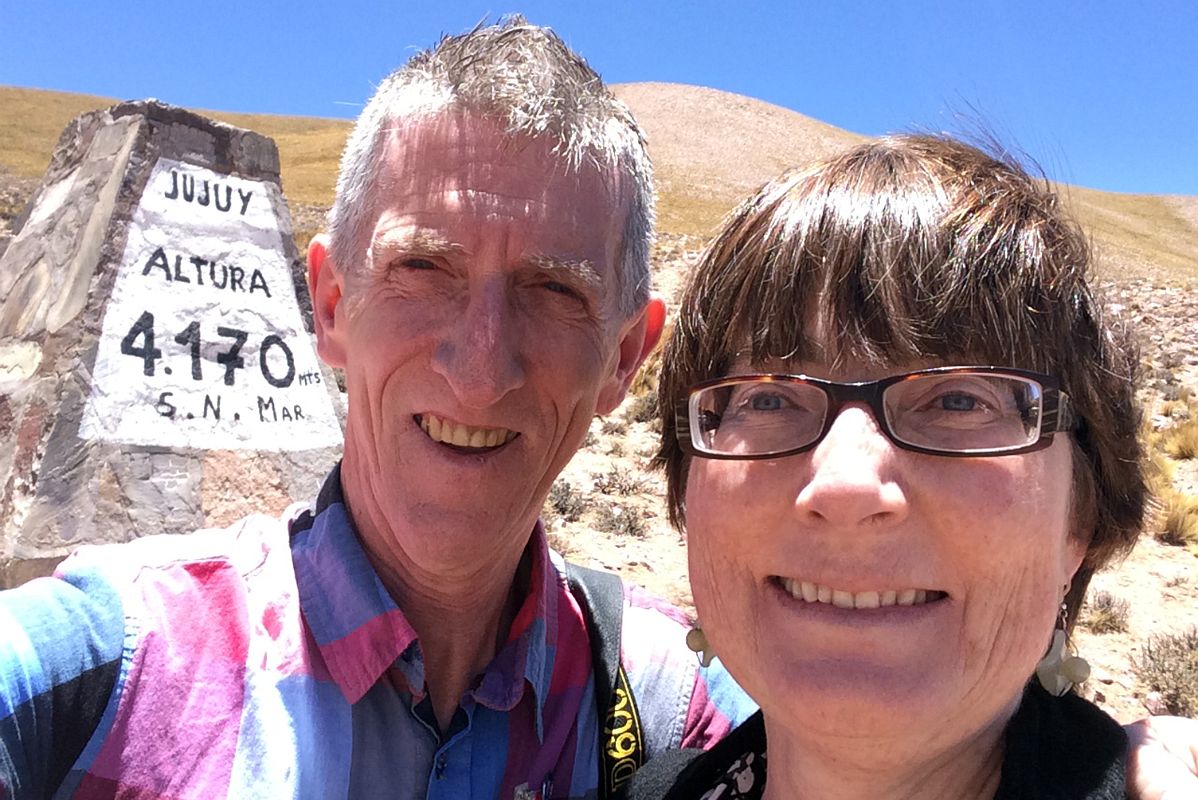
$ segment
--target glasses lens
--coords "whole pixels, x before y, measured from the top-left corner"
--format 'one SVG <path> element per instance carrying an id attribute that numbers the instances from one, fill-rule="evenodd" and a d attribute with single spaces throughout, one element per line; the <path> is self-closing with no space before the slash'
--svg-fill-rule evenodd
<path id="1" fill-rule="evenodd" d="M 789 450 L 809 444 L 817 439 L 823 424 L 827 408 L 826 395 L 819 388 L 800 381 L 771 378 L 747 378 L 742 380 L 733 379 L 696 391 L 690 398 L 689 410 L 692 441 L 696 449 L 703 452 L 739 455 L 762 455 Z"/>
<path id="2" fill-rule="evenodd" d="M 1039 439 L 1042 411 L 1042 388 L 1038 382 L 1020 377 L 987 373 L 934 373 L 911 376 L 888 387 L 882 397 L 888 422 L 896 438 L 909 444 L 947 452 L 1001 451 L 1023 447 Z"/>

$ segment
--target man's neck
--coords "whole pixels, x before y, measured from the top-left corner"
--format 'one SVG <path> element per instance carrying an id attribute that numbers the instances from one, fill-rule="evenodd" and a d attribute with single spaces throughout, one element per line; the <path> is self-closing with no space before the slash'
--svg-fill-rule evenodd
<path id="1" fill-rule="evenodd" d="M 462 699 L 506 640 L 514 618 L 530 588 L 531 555 L 528 547 L 509 553 L 475 551 L 445 560 L 454 566 L 426 568 L 404 557 L 398 536 L 388 520 L 375 518 L 371 513 L 376 504 L 354 502 L 354 488 L 342 473 L 343 494 L 365 552 L 382 583 L 420 639 L 427 691 L 440 729 L 446 731 Z M 527 522 L 527 530 L 531 533 L 536 519 Z"/>
<path id="2" fill-rule="evenodd" d="M 442 595 L 430 597 L 397 586 L 395 581 L 384 579 L 384 584 L 418 635 L 424 660 L 426 687 L 440 731 L 447 731 L 461 700 L 506 641 L 513 621 L 528 591 L 528 559 L 524 559 L 507 587 L 496 593 L 468 590 L 451 600 Z"/>

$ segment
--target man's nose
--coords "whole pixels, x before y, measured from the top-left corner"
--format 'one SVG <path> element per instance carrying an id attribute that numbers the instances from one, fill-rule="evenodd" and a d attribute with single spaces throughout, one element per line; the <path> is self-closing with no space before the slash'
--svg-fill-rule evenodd
<path id="1" fill-rule="evenodd" d="M 522 348 L 523 335 L 510 303 L 506 286 L 500 281 L 494 281 L 472 292 L 469 300 L 460 317 L 450 321 L 434 352 L 432 368 L 448 382 L 460 404 L 470 408 L 485 408 L 495 403 L 522 384 L 525 379 Z"/>
<path id="2" fill-rule="evenodd" d="M 796 498 L 796 509 L 808 524 L 823 524 L 846 528 L 863 525 L 884 524 L 901 521 L 908 513 L 906 490 L 897 480 L 896 448 L 883 432 L 867 405 L 853 403 L 841 409 L 824 439 L 811 451 L 810 478 Z"/>

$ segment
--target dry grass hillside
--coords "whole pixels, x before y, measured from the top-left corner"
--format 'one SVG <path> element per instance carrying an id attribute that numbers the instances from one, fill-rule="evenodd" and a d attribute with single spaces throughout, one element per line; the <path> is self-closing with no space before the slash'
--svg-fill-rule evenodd
<path id="1" fill-rule="evenodd" d="M 647 132 L 660 186 L 659 217 L 662 232 L 705 237 L 737 200 L 782 170 L 864 140 L 861 136 L 759 100 L 703 87 L 656 83 L 639 83 L 614 86 L 616 94 L 630 106 Z M 1168 282 L 1198 279 L 1198 198 L 1119 194 L 1074 187 L 1061 188 L 1093 235 L 1103 271 L 1112 276 L 1149 278 Z M 332 200 L 337 160 L 350 126 L 347 121 L 320 118 L 205 112 L 225 121 L 270 135 L 279 145 L 285 191 L 297 214 L 297 231 L 302 239 L 319 225 L 320 213 Z M 112 98 L 0 86 L 0 171 L 16 178 L 38 178 L 44 169 L 62 128 L 76 115 L 113 104 Z M 0 207 L 0 216 L 12 217 L 19 209 Z"/>
<path id="2" fill-rule="evenodd" d="M 228 113 L 199 110 L 206 115 L 271 136 L 278 144 L 286 191 L 290 202 L 327 206 L 333 196 L 337 163 L 350 126 L 348 121 L 322 118 Z M 37 177 L 42 174 L 62 130 L 71 119 L 80 114 L 113 105 L 117 99 L 42 90 L 0 86 L 0 168 L 20 177 Z"/>
<path id="3" fill-rule="evenodd" d="M 1198 197 L 1113 193 L 1074 187 L 1062 187 L 1062 192 L 1069 200 L 1076 215 L 1092 235 L 1100 269 L 1104 275 L 1119 279 L 1138 277 L 1184 284 L 1198 279 Z"/>
<path id="4" fill-rule="evenodd" d="M 1156 504 L 1147 534 L 1127 561 L 1096 576 L 1078 639 L 1097 669 L 1083 691 L 1123 720 L 1161 711 L 1198 715 L 1198 633 L 1186 633 L 1198 618 L 1198 298 L 1198 197 L 1117 194 L 1063 185 L 1062 193 L 1092 233 L 1109 304 L 1132 321 L 1143 345 L 1147 382 L 1142 395 Z M 861 141 L 865 138 L 770 104 L 701 87 L 646 83 L 614 87 L 645 127 L 660 183 L 660 239 L 654 256 L 658 286 L 669 299 L 699 256 L 706 237 L 740 198 L 784 169 Z M 595 420 L 586 445 L 555 484 L 544 513 L 553 544 L 575 560 L 612 569 L 685 606 L 690 605 L 684 542 L 665 522 L 663 477 L 649 467 L 655 444 L 654 371 L 651 365 L 638 379 L 623 407 L 607 419 Z M 74 115 L 112 104 L 111 99 L 0 86 L 0 242 L 47 163 L 60 131 Z M 280 148 L 284 184 L 300 240 L 316 231 L 332 197 L 336 164 L 350 124 L 341 120 L 217 113 L 215 117 L 274 137 Z"/>

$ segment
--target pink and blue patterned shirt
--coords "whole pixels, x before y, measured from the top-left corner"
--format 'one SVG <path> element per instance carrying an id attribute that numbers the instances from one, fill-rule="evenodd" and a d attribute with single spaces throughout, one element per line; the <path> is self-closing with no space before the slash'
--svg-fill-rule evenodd
<path id="1" fill-rule="evenodd" d="M 334 470 L 313 509 L 293 509 L 280 520 L 256 515 L 223 530 L 145 538 L 124 545 L 85 548 L 63 563 L 55 575 L 0 594 L 0 796 L 7 798 L 430 798 L 592 798 L 597 794 L 599 720 L 592 682 L 590 646 L 581 611 L 565 582 L 563 561 L 549 549 L 539 522 L 529 542 L 530 589 L 502 647 L 462 701 L 448 730 L 440 732 L 425 693 L 425 666 L 418 637 L 383 587 L 358 542 Z M 621 657 L 639 706 L 647 757 L 669 748 L 710 746 L 756 709 L 721 667 L 699 669 L 684 645 L 686 621 L 679 611 L 633 587 L 626 587 Z"/>

